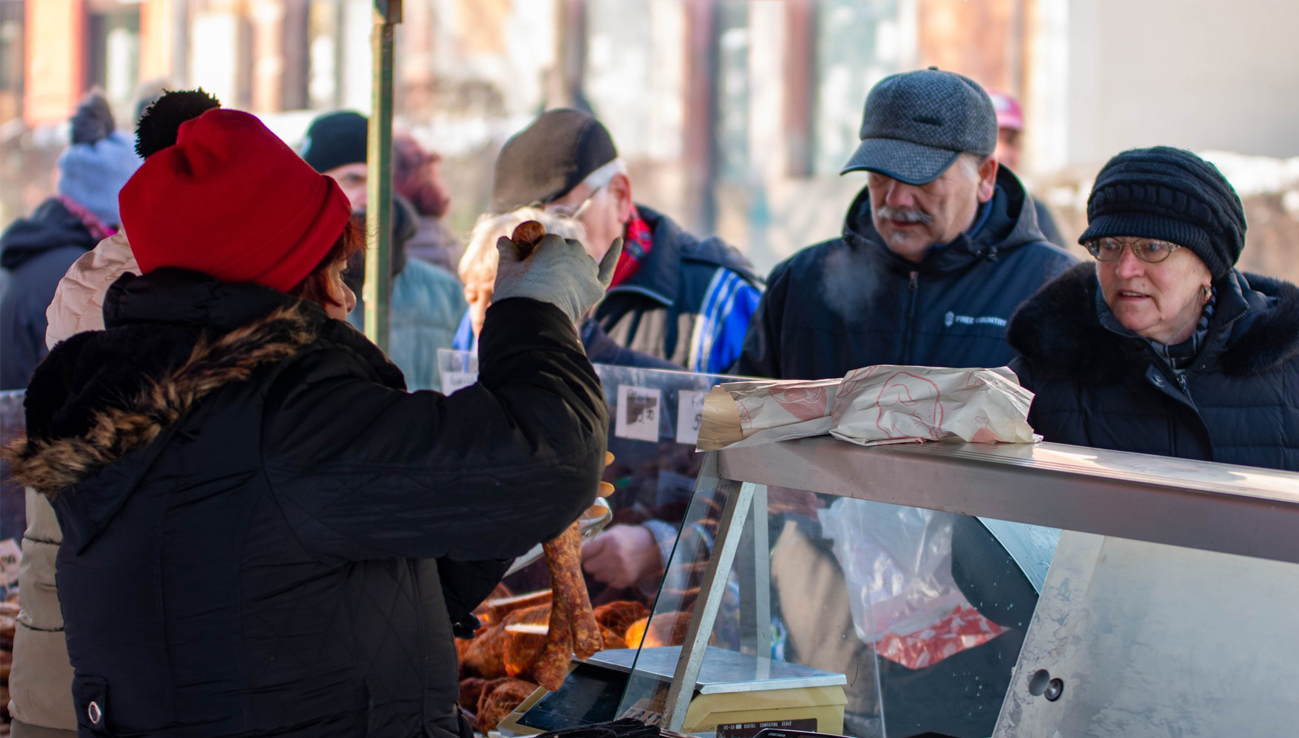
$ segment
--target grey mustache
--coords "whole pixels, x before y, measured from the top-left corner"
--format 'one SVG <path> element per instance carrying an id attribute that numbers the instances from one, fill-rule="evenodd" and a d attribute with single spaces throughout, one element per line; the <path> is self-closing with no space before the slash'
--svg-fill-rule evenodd
<path id="1" fill-rule="evenodd" d="M 932 222 L 933 218 L 929 215 L 918 209 L 908 209 L 900 208 L 896 209 L 886 205 L 883 205 L 876 209 L 876 217 L 880 219 L 895 220 L 904 222 L 928 224 Z"/>

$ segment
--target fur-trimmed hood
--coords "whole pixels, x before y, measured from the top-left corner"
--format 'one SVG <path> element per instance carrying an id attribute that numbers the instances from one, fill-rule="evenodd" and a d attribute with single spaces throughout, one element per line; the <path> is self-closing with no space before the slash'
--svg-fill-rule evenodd
<path id="1" fill-rule="evenodd" d="M 1145 341 L 1120 335 L 1102 326 L 1095 310 L 1098 284 L 1092 262 L 1077 265 L 1042 288 L 1016 311 L 1008 326 L 1008 342 L 1038 370 L 1091 382 L 1109 382 L 1144 371 L 1154 353 Z M 1209 365 L 1229 376 L 1244 376 L 1266 372 L 1299 355 L 1299 288 L 1289 282 L 1233 270 L 1215 284 L 1219 302 L 1205 355 Z"/>
<path id="2" fill-rule="evenodd" d="M 324 336 L 350 345 L 364 355 L 391 386 L 402 386 L 400 372 L 348 324 L 330 320 L 318 306 L 254 284 L 222 284 L 198 273 L 167 269 L 142 278 L 127 274 L 113 285 L 104 301 L 107 330 L 81 333 L 56 347 L 34 375 L 26 396 L 27 434 L 9 444 L 3 452 L 14 480 L 50 497 L 95 475 L 119 459 L 152 443 L 210 394 L 228 384 L 247 380 L 259 369 L 287 359 Z"/>

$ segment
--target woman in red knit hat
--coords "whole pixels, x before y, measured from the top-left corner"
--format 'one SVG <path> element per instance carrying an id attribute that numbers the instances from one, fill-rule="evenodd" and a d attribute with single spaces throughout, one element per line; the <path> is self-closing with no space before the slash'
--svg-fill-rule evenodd
<path id="1" fill-rule="evenodd" d="M 603 463 L 607 419 L 603 395 L 573 325 L 605 291 L 616 255 L 598 267 L 576 242 L 549 236 L 522 262 L 503 238 L 500 272 L 480 344 L 480 383 L 450 396 L 405 392 L 401 374 L 376 347 L 342 320 L 355 299 L 340 280 L 348 255 L 361 247 L 345 197 L 250 114 L 220 108 L 200 91 L 164 95 L 141 121 L 137 148 L 146 161 L 120 194 L 121 217 L 142 275 L 123 275 L 104 297 L 105 330 L 78 334 L 55 348 L 33 376 L 27 395 L 27 437 L 5 451 L 15 477 L 52 500 L 64 537 L 56 565 L 81 735 L 288 736 L 470 736 L 457 708 L 458 670 L 452 633 L 474 627 L 472 610 L 497 582 L 507 560 L 560 532 L 593 500 Z"/>

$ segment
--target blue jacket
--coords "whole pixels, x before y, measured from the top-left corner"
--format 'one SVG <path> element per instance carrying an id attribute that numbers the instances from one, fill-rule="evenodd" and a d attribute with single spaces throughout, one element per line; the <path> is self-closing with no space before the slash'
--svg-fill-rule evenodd
<path id="1" fill-rule="evenodd" d="M 1177 457 L 1299 471 L 1299 288 L 1282 281 L 1233 271 L 1216 283 L 1217 305 L 1203 349 L 1192 367 L 1176 374 L 1146 341 L 1121 328 L 1102 325 L 1097 308 L 1098 294 L 1096 274 L 1091 265 L 1079 265 L 1035 294 L 1013 317 L 1008 334 L 1012 346 L 1022 354 L 1011 365 L 1024 385 L 1036 393 L 1029 416 L 1030 423 L 1047 441 Z"/>
<path id="2" fill-rule="evenodd" d="M 1011 313 L 1037 289 L 1077 261 L 1064 250 L 1044 241 L 1021 183 L 1005 168 L 998 172 L 995 196 L 982 210 L 974 228 L 946 245 L 932 248 L 918 265 L 891 253 L 872 224 L 868 191 L 863 189 L 850 207 L 842 237 L 804 249 L 773 269 L 735 371 L 743 375 L 791 379 L 839 378 L 852 369 L 879 364 L 963 367 L 1003 366 L 1013 355 L 1004 335 Z"/>
<path id="3" fill-rule="evenodd" d="M 437 353 L 438 349 L 451 348 L 460 320 L 466 309 L 462 286 L 454 276 L 440 268 L 415 259 L 409 259 L 400 273 L 394 277 L 390 304 L 389 357 L 402 371 L 410 390 L 430 389 L 442 391 Z M 360 302 L 349 316 L 349 321 L 360 330 L 364 325 L 364 306 Z"/>
<path id="4" fill-rule="evenodd" d="M 652 248 L 641 267 L 630 279 L 610 289 L 593 315 L 611 339 L 621 346 L 669 361 L 690 371 L 720 374 L 731 368 L 738 358 L 748 325 L 761 297 L 761 280 L 753 272 L 750 263 L 735 249 L 714 236 L 700 240 L 680 229 L 670 218 L 638 204 L 639 213 L 652 231 Z"/>

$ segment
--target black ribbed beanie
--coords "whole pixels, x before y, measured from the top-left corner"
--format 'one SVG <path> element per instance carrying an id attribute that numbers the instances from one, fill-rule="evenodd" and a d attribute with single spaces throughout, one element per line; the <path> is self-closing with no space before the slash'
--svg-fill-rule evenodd
<path id="1" fill-rule="evenodd" d="M 1244 246 L 1246 225 L 1242 204 L 1234 189 L 1216 167 L 1187 150 L 1161 146 L 1124 151 L 1110 159 L 1097 176 L 1087 206 L 1089 226 L 1079 239 L 1080 243 L 1102 237 L 1136 237 L 1165 240 L 1189 249 L 1203 260 L 1215 280 L 1227 274 L 1236 263 Z"/>

